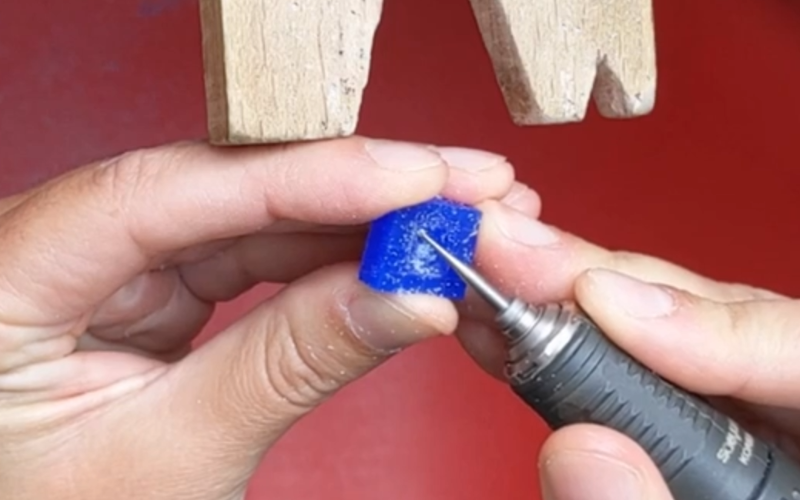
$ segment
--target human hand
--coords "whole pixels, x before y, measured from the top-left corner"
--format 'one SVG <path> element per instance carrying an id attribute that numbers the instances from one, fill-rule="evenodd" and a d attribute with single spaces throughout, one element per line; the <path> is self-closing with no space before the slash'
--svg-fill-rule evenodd
<path id="1" fill-rule="evenodd" d="M 800 302 L 778 294 L 748 286 L 714 281 L 654 257 L 606 250 L 565 232 L 538 222 L 538 206 L 521 214 L 490 200 L 479 205 L 484 213 L 476 260 L 481 271 L 501 288 L 533 303 L 575 299 L 616 344 L 665 378 L 693 392 L 708 396 L 710 400 L 754 433 L 774 443 L 796 459 L 800 459 L 800 363 Z M 540 466 L 544 500 L 580 500 L 625 499 L 673 500 L 654 464 L 639 446 L 618 432 L 592 425 L 573 425 L 550 434 L 540 452 Z M 461 309 L 463 319 L 456 334 L 468 352 L 489 372 L 502 379 L 502 339 L 490 328 L 492 312 L 470 300 Z"/>
<path id="2" fill-rule="evenodd" d="M 242 497 L 249 479 L 264 452 L 291 425 L 333 393 L 407 345 L 455 330 L 458 315 L 451 301 L 425 296 L 388 297 L 372 293 L 356 281 L 356 266 L 363 240 L 363 224 L 387 211 L 429 199 L 438 193 L 468 203 L 515 197 L 512 168 L 503 158 L 485 153 L 353 138 L 285 146 L 217 150 L 201 144 L 180 144 L 136 152 L 78 169 L 45 185 L 0 202 L 0 496 L 17 500 L 191 499 L 224 500 Z M 215 302 L 231 299 L 262 280 L 289 284 L 285 289 L 192 353 L 188 347 L 211 315 Z"/>

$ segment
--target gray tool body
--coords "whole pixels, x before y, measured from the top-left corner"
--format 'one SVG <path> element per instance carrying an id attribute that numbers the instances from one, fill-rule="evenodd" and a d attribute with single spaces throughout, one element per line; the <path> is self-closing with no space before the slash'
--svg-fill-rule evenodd
<path id="1" fill-rule="evenodd" d="M 554 430 L 575 423 L 591 423 L 614 429 L 630 437 L 646 451 L 659 469 L 675 500 L 800 500 L 800 467 L 777 449 L 752 435 L 736 422 L 708 404 L 704 400 L 665 381 L 614 345 L 573 303 L 532 306 L 518 300 L 505 297 L 474 270 L 454 257 L 425 233 L 421 235 L 437 251 L 479 295 L 498 311 L 496 322 L 508 341 L 507 377 L 514 392 Z"/>
<path id="2" fill-rule="evenodd" d="M 592 423 L 615 429 L 636 441 L 650 456 L 662 474 L 675 500 L 797 500 L 800 496 L 800 469 L 779 451 L 753 436 L 734 421 L 694 395 L 688 393 L 663 380 L 619 349 L 585 316 L 572 305 L 548 305 L 537 308 L 513 301 L 510 307 L 498 315 L 498 322 L 510 339 L 508 365 L 509 382 L 515 393 L 554 429 L 577 423 Z"/>

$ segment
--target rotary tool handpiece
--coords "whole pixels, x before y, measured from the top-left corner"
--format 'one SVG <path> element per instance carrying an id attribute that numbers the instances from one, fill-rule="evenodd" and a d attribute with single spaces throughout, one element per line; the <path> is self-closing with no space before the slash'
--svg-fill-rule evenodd
<path id="1" fill-rule="evenodd" d="M 630 437 L 646 451 L 660 470 L 675 500 L 800 500 L 800 468 L 779 450 L 756 438 L 731 419 L 696 396 L 688 393 L 663 380 L 615 346 L 590 320 L 571 304 L 548 305 L 533 307 L 516 300 L 510 300 L 507 307 L 500 311 L 497 320 L 509 340 L 508 377 L 514 392 L 554 429 L 577 423 L 593 423 L 614 429 Z"/>
<path id="2" fill-rule="evenodd" d="M 631 438 L 647 452 L 661 472 L 675 500 L 800 500 L 800 467 L 777 449 L 751 435 L 736 422 L 709 405 L 702 399 L 663 380 L 618 348 L 573 304 L 554 304 L 531 306 L 519 300 L 506 297 L 475 270 L 459 260 L 421 230 L 419 236 L 430 244 L 477 294 L 498 312 L 496 322 L 508 341 L 507 375 L 513 391 L 554 429 L 577 423 L 592 423 L 614 429 Z"/>

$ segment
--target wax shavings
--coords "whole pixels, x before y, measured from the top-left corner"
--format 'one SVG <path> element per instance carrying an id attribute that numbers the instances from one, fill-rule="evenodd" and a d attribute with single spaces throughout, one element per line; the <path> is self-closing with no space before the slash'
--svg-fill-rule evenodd
<path id="1" fill-rule="evenodd" d="M 480 211 L 472 207 L 439 197 L 423 203 L 391 212 L 375 220 L 371 225 L 359 272 L 359 279 L 376 291 L 399 294 L 427 294 L 460 301 L 466 294 L 466 285 L 456 273 L 419 234 L 422 229 L 432 238 L 459 259 L 472 265 L 476 248 L 481 215 Z"/>

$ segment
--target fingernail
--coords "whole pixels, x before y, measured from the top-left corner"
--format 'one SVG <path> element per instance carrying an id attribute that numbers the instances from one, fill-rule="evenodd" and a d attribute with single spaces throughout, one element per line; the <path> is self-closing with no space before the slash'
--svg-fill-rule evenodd
<path id="1" fill-rule="evenodd" d="M 506 161 L 506 157 L 485 151 L 465 148 L 451 147 L 436 147 L 435 149 L 449 166 L 461 170 L 472 172 L 478 172 L 490 169 Z"/>
<path id="2" fill-rule="evenodd" d="M 526 186 L 520 183 L 515 183 L 507 195 L 500 200 L 501 203 L 516 210 L 526 214 L 538 210 L 540 203 L 539 196 L 532 190 Z"/>
<path id="3" fill-rule="evenodd" d="M 639 500 L 645 498 L 642 479 L 635 469 L 610 457 L 587 452 L 565 451 L 554 455 L 545 462 L 542 469 L 543 496 L 545 500 Z"/>
<path id="4" fill-rule="evenodd" d="M 431 148 L 420 145 L 384 140 L 369 140 L 365 146 L 365 150 L 374 161 L 380 166 L 387 169 L 405 171 L 417 171 L 435 167 L 444 163 L 444 159 Z"/>
<path id="5" fill-rule="evenodd" d="M 392 353 L 423 339 L 442 333 L 434 326 L 422 321 L 420 311 L 425 311 L 426 320 L 430 320 L 431 304 L 435 308 L 437 299 L 423 296 L 389 296 L 372 293 L 364 293 L 353 298 L 347 306 L 347 321 L 354 335 L 366 345 L 380 352 Z M 427 303 L 426 308 L 421 302 Z"/>
<path id="6" fill-rule="evenodd" d="M 657 285 L 649 284 L 623 274 L 603 269 L 595 269 L 586 273 L 592 282 L 592 286 L 610 302 L 615 304 L 625 313 L 631 317 L 645 319 L 661 317 L 668 315 L 673 312 L 676 307 L 676 303 L 672 294 Z"/>
<path id="7" fill-rule="evenodd" d="M 496 223 L 500 231 L 506 238 L 524 245 L 536 247 L 549 245 L 559 241 L 556 233 L 540 222 L 527 216 L 520 212 L 509 208 L 499 204 L 496 213 Z"/>

